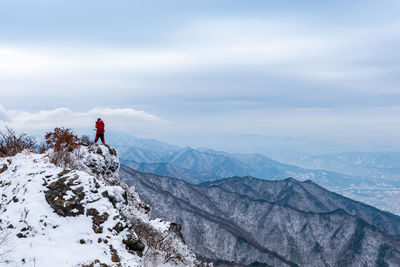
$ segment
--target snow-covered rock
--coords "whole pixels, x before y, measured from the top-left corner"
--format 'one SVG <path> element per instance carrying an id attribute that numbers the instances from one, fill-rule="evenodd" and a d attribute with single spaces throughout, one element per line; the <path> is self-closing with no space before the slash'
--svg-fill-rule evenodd
<path id="1" fill-rule="evenodd" d="M 97 145 L 95 144 L 87 147 L 85 146 L 80 146 L 78 156 L 79 154 L 83 158 L 82 162 L 88 167 L 93 174 L 113 174 L 117 172 L 119 168 L 119 164 L 118 155 L 116 149 L 107 145 Z"/>
<path id="2" fill-rule="evenodd" d="M 81 147 L 74 151 L 71 156 L 74 161 L 75 169 L 64 169 L 56 166 L 50 162 L 51 150 L 44 154 L 36 154 L 26 151 L 9 158 L 0 158 L 0 266 L 38 266 L 42 267 L 67 266 L 174 266 L 191 266 L 200 265 L 193 253 L 185 244 L 178 226 L 174 223 L 166 222 L 159 219 L 149 220 L 150 208 L 140 200 L 137 194 L 120 180 L 118 176 L 119 163 L 116 150 L 112 147 L 100 145 L 92 145 L 88 147 Z"/>

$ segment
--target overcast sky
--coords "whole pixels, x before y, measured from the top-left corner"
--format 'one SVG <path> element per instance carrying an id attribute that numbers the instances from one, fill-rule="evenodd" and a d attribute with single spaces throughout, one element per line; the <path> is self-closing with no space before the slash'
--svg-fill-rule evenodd
<path id="1" fill-rule="evenodd" d="M 349 144 L 397 146 L 400 133 L 400 6 L 399 0 L 361 1 L 338 0 L 334 1 L 256 1 L 214 1 L 31 1 L 0 1 L 0 126 L 8 125 L 21 130 L 46 130 L 56 126 L 91 129 L 94 119 L 104 117 L 109 130 L 124 131 L 137 136 L 155 138 L 183 145 L 204 145 L 215 136 L 253 135 L 326 139 Z"/>

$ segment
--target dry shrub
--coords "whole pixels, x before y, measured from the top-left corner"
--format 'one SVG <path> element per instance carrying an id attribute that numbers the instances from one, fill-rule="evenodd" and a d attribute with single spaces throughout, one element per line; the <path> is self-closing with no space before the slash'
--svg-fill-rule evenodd
<path id="1" fill-rule="evenodd" d="M 0 157 L 4 157 L 13 156 L 21 152 L 26 149 L 34 149 L 36 145 L 36 143 L 34 137 L 26 135 L 25 133 L 20 134 L 16 134 L 14 130 L 10 128 L 6 127 L 6 131 L 4 132 L 0 132 Z"/>
<path id="2" fill-rule="evenodd" d="M 35 151 L 40 154 L 42 154 L 46 152 L 48 150 L 49 146 L 50 145 L 45 144 L 47 143 L 42 141 L 38 146 L 37 144 Z"/>
<path id="3" fill-rule="evenodd" d="M 72 168 L 74 165 L 74 160 L 71 152 L 75 149 L 79 147 L 78 137 L 68 128 L 59 128 L 57 127 L 51 132 L 46 133 L 45 137 L 47 146 L 54 149 L 53 153 L 49 154 L 50 161 L 57 166 L 65 168 Z"/>
<path id="4" fill-rule="evenodd" d="M 163 234 L 158 231 L 149 225 L 149 224 L 138 219 L 134 223 L 134 228 L 136 233 L 140 240 L 141 240 L 146 244 L 147 248 L 143 255 L 147 262 L 157 263 L 157 259 L 162 255 L 164 263 L 169 263 L 167 262 L 178 264 L 183 262 L 184 257 L 175 246 L 174 237 L 166 233 Z"/>
<path id="5" fill-rule="evenodd" d="M 50 132 L 46 133 L 45 137 L 46 141 L 46 144 L 50 146 L 48 147 L 54 148 L 55 151 L 67 151 L 71 152 L 72 151 L 79 146 L 78 139 L 78 137 L 73 133 L 71 129 L 61 127 L 61 128 L 56 127 L 52 132 Z"/>

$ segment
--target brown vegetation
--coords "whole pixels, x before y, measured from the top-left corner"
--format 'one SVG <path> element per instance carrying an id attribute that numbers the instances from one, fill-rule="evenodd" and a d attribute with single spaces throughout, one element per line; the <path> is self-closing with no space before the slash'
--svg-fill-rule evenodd
<path id="1" fill-rule="evenodd" d="M 55 151 L 66 151 L 70 152 L 72 151 L 79 146 L 78 139 L 78 137 L 73 133 L 71 129 L 65 128 L 61 128 L 57 127 L 51 132 L 46 133 L 45 137 L 46 141 L 46 144 L 50 146 L 48 147 L 54 148 Z"/>
<path id="2" fill-rule="evenodd" d="M 23 133 L 21 134 L 17 134 L 13 129 L 6 127 L 6 131 L 4 132 L 0 132 L 0 157 L 4 157 L 13 156 L 21 152 L 26 149 L 34 149 L 36 145 L 35 140 L 32 136 L 29 136 Z"/>
<path id="3" fill-rule="evenodd" d="M 73 166 L 74 162 L 70 152 L 79 147 L 78 137 L 73 133 L 71 129 L 61 127 L 61 128 L 57 127 L 51 132 L 46 133 L 45 138 L 47 147 L 55 149 L 49 156 L 52 163 L 58 166 L 65 168 L 69 168 Z"/>

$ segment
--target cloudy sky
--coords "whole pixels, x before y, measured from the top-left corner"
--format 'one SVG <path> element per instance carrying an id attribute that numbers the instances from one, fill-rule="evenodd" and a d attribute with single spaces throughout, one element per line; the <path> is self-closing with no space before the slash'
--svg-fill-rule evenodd
<path id="1" fill-rule="evenodd" d="M 26 131 L 42 131 L 61 126 L 90 130 L 96 117 L 104 117 L 110 131 L 124 131 L 140 137 L 149 137 L 183 145 L 205 145 L 215 137 L 250 135 L 324 139 L 348 144 L 397 146 L 400 133 L 400 4 L 399 0 L 275 1 L 262 0 L 212 1 L 71 1 L 6 1 L 0 1 L 0 127 L 6 125 Z"/>

